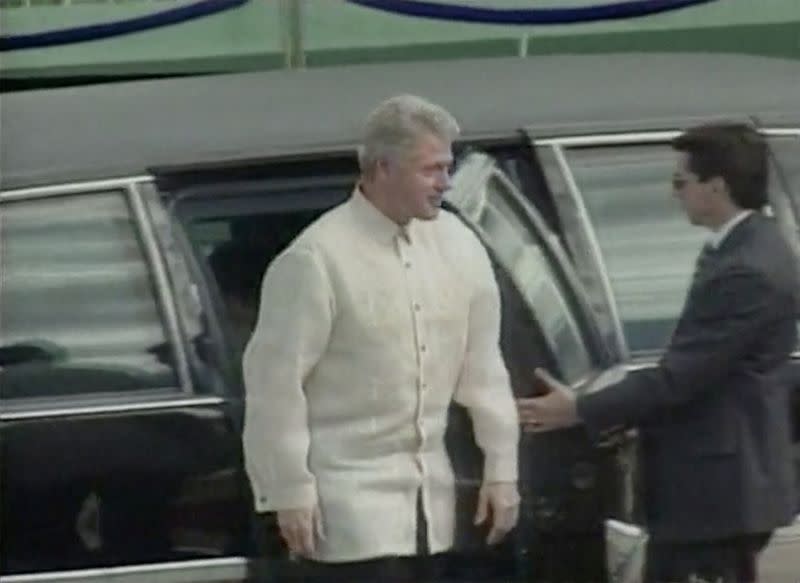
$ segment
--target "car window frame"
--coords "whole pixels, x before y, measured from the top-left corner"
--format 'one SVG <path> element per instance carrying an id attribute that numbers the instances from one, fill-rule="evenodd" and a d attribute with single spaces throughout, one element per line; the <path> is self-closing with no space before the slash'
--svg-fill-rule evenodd
<path id="1" fill-rule="evenodd" d="M 611 363 L 611 357 L 602 341 L 595 317 L 589 307 L 588 298 L 574 270 L 566 250 L 562 248 L 558 234 L 552 230 L 538 208 L 525 195 L 522 190 L 489 153 L 477 151 L 472 153 L 462 161 L 453 179 L 453 186 L 446 199 L 448 204 L 473 231 L 490 254 L 502 267 L 506 268 L 488 234 L 478 220 L 483 211 L 481 207 L 474 206 L 474 193 L 481 189 L 487 189 L 491 180 L 500 181 L 508 196 L 497 194 L 514 215 L 514 220 L 529 227 L 526 231 L 538 242 L 537 246 L 549 268 L 558 294 L 574 324 L 574 333 L 585 350 L 590 368 L 585 375 L 570 385 L 578 391 Z M 453 199 L 458 189 L 467 193 L 458 204 Z M 539 323 L 538 312 L 531 307 L 531 317 Z M 549 338 L 545 338 L 550 351 L 554 350 Z M 488 204 L 489 196 L 485 196 L 481 205 Z M 559 358 L 553 353 L 556 363 Z M 475 157 L 470 164 L 469 157 Z M 542 334 L 547 337 L 543 327 Z M 517 286 L 516 278 L 512 277 Z"/>
<path id="2" fill-rule="evenodd" d="M 233 359 L 223 321 L 224 313 L 216 293 L 215 282 L 209 280 L 205 268 L 199 260 L 182 223 L 154 179 L 136 184 L 143 198 L 169 278 L 169 282 L 174 299 L 179 323 L 186 347 L 189 368 L 194 378 L 199 378 L 194 390 L 199 394 L 214 394 L 231 402 L 236 401 L 241 406 L 242 395 L 239 386 L 238 365 Z"/>
<path id="3" fill-rule="evenodd" d="M 102 192 L 118 192 L 124 199 L 128 207 L 132 227 L 136 236 L 139 240 L 142 257 L 154 290 L 153 301 L 160 317 L 165 339 L 173 349 L 175 378 L 177 382 L 170 386 L 123 391 L 111 391 L 97 394 L 79 393 L 74 395 L 51 397 L 47 396 L 3 399 L 0 420 L 4 421 L 44 417 L 52 417 L 165 408 L 177 406 L 202 404 L 194 396 L 193 382 L 190 376 L 185 344 L 180 330 L 174 297 L 168 282 L 167 272 L 156 242 L 153 226 L 148 218 L 139 183 L 150 178 L 144 175 L 87 182 L 73 182 L 0 191 L 0 207 L 6 203 L 66 196 L 79 196 Z M 201 398 L 204 404 L 209 399 Z"/>
<path id="4" fill-rule="evenodd" d="M 800 154 L 800 128 L 794 129 L 782 128 L 769 130 L 768 136 L 773 139 L 768 142 L 769 147 L 770 163 L 774 169 L 776 179 L 787 196 L 785 207 L 794 220 L 790 226 L 798 235 L 796 239 L 800 239 L 800 171 L 794 175 L 787 172 L 784 166 L 786 159 L 783 155 L 776 154 L 775 142 L 782 139 L 791 139 Z M 795 182 L 790 180 L 790 176 L 796 176 Z"/>
<path id="5" fill-rule="evenodd" d="M 147 199 L 153 213 L 153 195 L 161 197 L 162 205 L 158 212 L 164 217 L 155 219 L 157 230 L 171 229 L 169 236 L 182 251 L 180 270 L 185 272 L 179 278 L 189 278 L 196 287 L 198 295 L 191 299 L 210 327 L 208 331 L 218 350 L 218 357 L 228 371 L 226 378 L 239 397 L 243 396 L 243 381 L 241 377 L 241 355 L 235 350 L 231 325 L 218 282 L 190 231 L 193 223 L 218 216 L 231 218 L 256 214 L 300 210 L 329 208 L 344 201 L 338 201 L 330 206 L 331 195 L 327 192 L 308 194 L 306 189 L 342 187 L 346 192 L 345 199 L 349 196 L 357 181 L 357 175 L 343 171 L 323 172 L 317 175 L 288 177 L 272 177 L 261 175 L 243 178 L 234 168 L 199 181 L 166 180 L 162 177 L 145 186 L 149 195 Z M 171 260 L 168 270 L 175 276 L 176 262 Z M 183 298 L 178 298 L 179 310 L 186 311 Z M 163 246 L 166 233 L 158 232 L 158 237 Z M 224 212 L 219 206 L 224 202 Z"/>

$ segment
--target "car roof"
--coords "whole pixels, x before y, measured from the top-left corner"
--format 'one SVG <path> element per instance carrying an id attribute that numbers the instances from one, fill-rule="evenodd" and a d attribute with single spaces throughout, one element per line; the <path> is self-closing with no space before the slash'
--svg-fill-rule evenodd
<path id="1" fill-rule="evenodd" d="M 452 60 L 186 77 L 8 93 L 0 97 L 0 186 L 5 189 L 43 184 L 144 174 L 154 167 L 177 166 L 350 148 L 356 143 L 364 116 L 381 100 L 396 93 L 416 93 L 441 103 L 457 116 L 467 137 L 513 135 L 524 126 L 543 136 L 643 129 L 674 129 L 706 118 L 759 116 L 763 123 L 800 125 L 800 61 L 740 55 L 679 53 L 627 53 L 617 54 Z"/>

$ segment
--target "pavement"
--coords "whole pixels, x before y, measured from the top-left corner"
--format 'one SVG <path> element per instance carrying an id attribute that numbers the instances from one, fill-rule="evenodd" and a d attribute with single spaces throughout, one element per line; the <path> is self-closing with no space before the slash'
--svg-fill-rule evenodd
<path id="1" fill-rule="evenodd" d="M 774 534 L 769 544 L 762 554 L 760 561 L 760 583 L 800 583 L 800 517 L 799 515 L 794 524 L 779 530 Z"/>

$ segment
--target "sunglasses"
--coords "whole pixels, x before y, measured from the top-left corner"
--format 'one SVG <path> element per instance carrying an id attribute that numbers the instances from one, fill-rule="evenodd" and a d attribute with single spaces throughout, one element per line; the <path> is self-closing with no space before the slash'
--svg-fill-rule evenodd
<path id="1" fill-rule="evenodd" d="M 671 182 L 673 190 L 681 190 L 691 183 L 697 184 L 705 182 L 705 181 L 698 179 L 693 178 L 683 177 L 674 176 Z"/>

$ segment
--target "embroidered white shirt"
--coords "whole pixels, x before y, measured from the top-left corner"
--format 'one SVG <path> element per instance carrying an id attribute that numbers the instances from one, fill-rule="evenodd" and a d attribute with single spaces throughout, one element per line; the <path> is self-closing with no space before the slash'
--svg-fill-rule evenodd
<path id="1" fill-rule="evenodd" d="M 476 237 L 452 215 L 443 211 L 435 221 L 414 221 L 402 228 L 384 216 L 357 189 L 348 201 L 323 215 L 272 262 L 264 278 L 258 322 L 245 352 L 243 365 L 246 390 L 244 452 L 258 512 L 320 505 L 326 537 L 317 543 L 317 561 L 354 561 L 388 555 L 413 555 L 416 551 L 416 500 L 421 491 L 431 552 L 440 552 L 452 546 L 455 524 L 454 476 L 444 443 L 448 408 L 452 399 L 470 409 L 477 441 L 485 454 L 484 481 L 516 481 L 518 422 L 508 377 L 499 348 L 500 308 L 498 291 L 486 252 Z"/>

